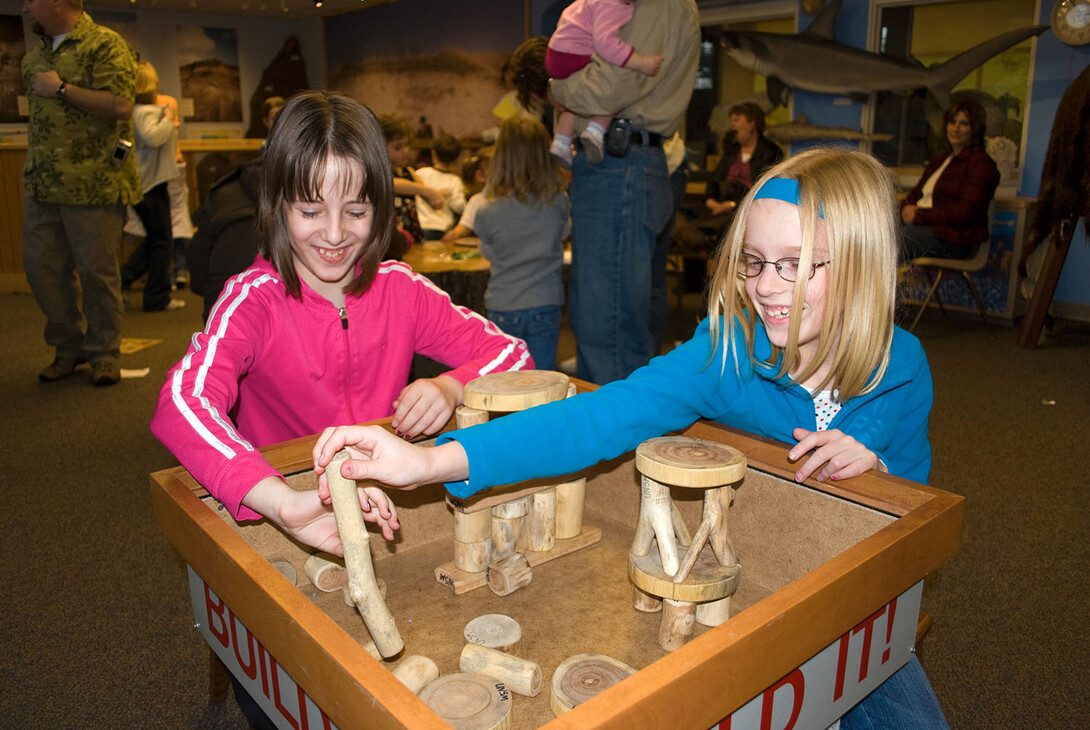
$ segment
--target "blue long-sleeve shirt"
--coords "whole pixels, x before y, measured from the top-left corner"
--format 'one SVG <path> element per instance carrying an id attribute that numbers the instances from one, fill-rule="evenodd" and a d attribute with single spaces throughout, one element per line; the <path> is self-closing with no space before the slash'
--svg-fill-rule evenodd
<path id="1" fill-rule="evenodd" d="M 754 366 L 746 356 L 741 331 L 735 333 L 739 364 L 737 374 L 730 353 L 723 368 L 723 339 L 711 360 L 709 320 L 703 321 L 692 339 L 632 373 L 626 380 L 612 382 L 592 392 L 509 415 L 495 421 L 442 435 L 436 444 L 457 439 L 468 455 L 470 480 L 446 485 L 449 492 L 463 498 L 486 488 L 534 478 L 569 474 L 635 449 L 644 440 L 686 427 L 702 417 L 787 443 L 794 443 L 793 428 L 817 429 L 813 399 L 805 388 L 775 377 L 772 369 Z M 894 334 L 889 367 L 876 389 L 846 401 L 828 426 L 850 435 L 877 455 L 892 474 L 926 484 L 932 462 L 927 426 L 933 398 L 931 375 L 922 346 L 914 336 L 897 327 Z M 762 325 L 757 324 L 754 349 L 759 360 L 767 360 L 772 349 Z M 529 434 L 535 438 L 532 449 L 525 445 Z"/>

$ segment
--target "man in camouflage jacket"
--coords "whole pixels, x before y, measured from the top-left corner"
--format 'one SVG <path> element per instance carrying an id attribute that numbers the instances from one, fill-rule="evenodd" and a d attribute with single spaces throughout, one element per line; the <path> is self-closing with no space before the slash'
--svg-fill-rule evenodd
<path id="1" fill-rule="evenodd" d="M 29 139 L 24 173 L 25 201 L 23 228 L 24 267 L 30 287 L 47 320 L 43 336 L 55 350 L 55 361 L 38 373 L 40 381 L 49 382 L 69 377 L 80 362 L 90 361 L 95 385 L 112 385 L 120 379 L 120 336 L 123 308 L 117 259 L 126 206 L 141 200 L 136 154 L 127 154 L 133 141 L 132 116 L 136 68 L 136 54 L 116 32 L 96 24 L 82 9 L 82 0 L 26 0 L 24 10 L 41 39 L 23 58 L 22 70 L 29 106 Z"/>

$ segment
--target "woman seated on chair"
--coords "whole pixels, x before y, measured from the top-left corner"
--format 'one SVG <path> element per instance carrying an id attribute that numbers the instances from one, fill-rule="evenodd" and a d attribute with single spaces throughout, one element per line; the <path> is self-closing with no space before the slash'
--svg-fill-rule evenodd
<path id="1" fill-rule="evenodd" d="M 953 104 L 946 112 L 943 121 L 946 138 L 946 151 L 929 162 L 915 188 L 906 196 L 901 205 L 904 240 L 904 262 L 923 256 L 962 259 L 973 257 L 975 245 L 990 238 L 988 216 L 989 206 L 1000 180 L 1000 174 L 995 164 L 984 149 L 985 111 L 978 102 L 968 99 Z"/>

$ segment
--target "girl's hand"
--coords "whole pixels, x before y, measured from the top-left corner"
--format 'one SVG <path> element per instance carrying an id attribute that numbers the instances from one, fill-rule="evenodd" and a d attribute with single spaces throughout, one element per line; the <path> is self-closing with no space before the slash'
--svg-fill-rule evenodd
<path id="1" fill-rule="evenodd" d="M 468 475 L 468 460 L 460 444 L 454 441 L 435 447 L 423 447 L 408 443 L 378 426 L 342 426 L 326 429 L 319 438 L 313 450 L 314 467 L 319 476 L 319 498 L 328 501 L 329 493 L 325 468 L 340 450 L 346 449 L 351 457 L 341 465 L 341 475 L 354 480 L 371 479 L 393 487 L 411 489 L 428 484 L 465 479 Z"/>
<path id="2" fill-rule="evenodd" d="M 903 223 L 907 225 L 913 225 L 918 207 L 915 205 L 905 205 L 901 210 L 901 215 Z"/>
<path id="3" fill-rule="evenodd" d="M 828 479 L 835 481 L 857 476 L 880 465 L 878 457 L 852 437 L 836 429 L 821 431 L 811 431 L 801 428 L 795 428 L 792 436 L 799 441 L 788 453 L 789 460 L 798 461 L 809 452 L 814 451 L 795 474 L 795 480 L 801 483 L 813 474 L 816 481 L 822 482 Z"/>
<path id="4" fill-rule="evenodd" d="M 320 491 L 297 491 L 278 478 L 269 477 L 257 483 L 244 498 L 243 503 L 267 517 L 281 527 L 287 534 L 303 543 L 336 555 L 344 555 L 334 512 L 329 503 L 328 487 L 323 500 Z M 364 520 L 379 525 L 384 538 L 391 541 L 394 536 L 394 531 L 400 527 L 396 509 L 385 493 L 376 486 L 357 489 Z"/>
<path id="5" fill-rule="evenodd" d="M 411 439 L 423 433 L 429 435 L 437 432 L 445 426 L 457 406 L 461 404 L 463 395 L 463 388 L 461 383 L 449 375 L 441 375 L 434 378 L 417 380 L 405 387 L 393 404 L 395 411 L 392 418 L 392 425 L 400 436 Z"/>

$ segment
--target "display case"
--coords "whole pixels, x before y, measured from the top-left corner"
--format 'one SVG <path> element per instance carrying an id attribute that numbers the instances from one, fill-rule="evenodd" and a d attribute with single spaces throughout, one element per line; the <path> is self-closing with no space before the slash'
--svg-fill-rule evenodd
<path id="1" fill-rule="evenodd" d="M 282 728 L 440 728 L 448 725 L 390 672 L 404 655 L 424 655 L 434 660 L 443 675 L 458 672 L 466 623 L 483 614 L 507 614 L 523 628 L 519 656 L 541 665 L 545 687 L 537 697 L 511 696 L 510 728 L 670 728 L 753 727 L 784 726 L 824 728 L 907 660 L 915 640 L 923 578 L 955 553 L 962 524 L 963 498 L 875 471 L 839 484 L 796 483 L 785 445 L 703 421 L 683 432 L 687 435 L 729 444 L 744 453 L 749 464 L 730 511 L 730 535 L 743 567 L 728 621 L 714 628 L 698 627 L 694 639 L 669 654 L 657 644 L 658 615 L 636 612 L 626 569 L 640 502 L 640 482 L 631 453 L 588 469 L 584 523 L 602 530 L 598 543 L 535 567 L 531 583 L 507 596 L 494 595 L 487 587 L 458 595 L 436 579 L 436 567 L 451 560 L 453 519 L 441 485 L 393 494 L 403 526 L 393 544 L 371 537 L 375 572 L 387 585 L 386 601 L 406 647 L 393 661 L 377 660 L 363 648 L 369 637 L 360 617 L 337 593 L 322 593 L 306 580 L 302 566 L 310 552 L 264 522 L 237 523 L 181 467 L 153 473 L 151 491 L 155 519 L 188 565 L 196 623 L 211 646 Z M 634 675 L 557 718 L 550 709 L 549 686 L 553 672 L 566 658 L 583 653 L 602 653 L 639 670 Z M 298 490 L 317 487 L 311 464 L 312 437 L 264 449 L 265 456 Z M 681 490 L 673 496 L 689 525 L 699 521 L 700 498 Z"/>

